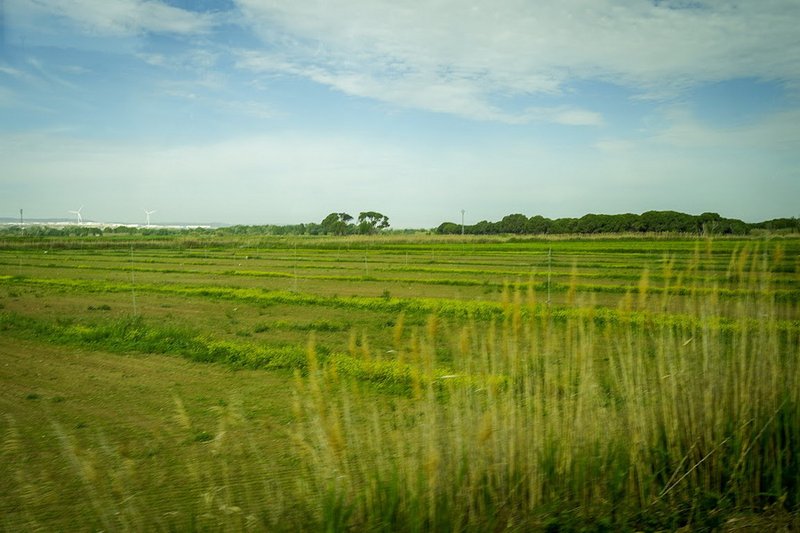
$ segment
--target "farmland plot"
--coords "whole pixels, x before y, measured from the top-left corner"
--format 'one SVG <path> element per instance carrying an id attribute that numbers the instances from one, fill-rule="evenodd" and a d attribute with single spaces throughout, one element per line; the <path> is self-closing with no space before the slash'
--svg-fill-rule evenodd
<path id="1" fill-rule="evenodd" d="M 799 241 L 795 240 L 529 240 L 383 237 L 287 239 L 238 239 L 110 242 L 94 239 L 5 242 L 0 251 L 0 331 L 2 335 L 4 478 L 11 479 L 0 499 L 5 528 L 86 526 L 109 529 L 186 528 L 457 530 L 577 528 L 618 529 L 733 528 L 744 519 L 790 524 L 800 505 Z"/>

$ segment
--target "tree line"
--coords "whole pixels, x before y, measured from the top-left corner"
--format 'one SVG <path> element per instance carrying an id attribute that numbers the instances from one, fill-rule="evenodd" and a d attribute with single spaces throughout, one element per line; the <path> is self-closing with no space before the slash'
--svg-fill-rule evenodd
<path id="1" fill-rule="evenodd" d="M 215 233 L 240 235 L 247 234 L 290 235 L 372 235 L 383 231 L 390 227 L 389 218 L 384 214 L 374 211 L 359 212 L 357 219 L 345 212 L 333 212 L 328 215 L 319 223 L 306 223 L 286 225 L 258 225 L 250 226 L 242 225 L 230 226 L 216 229 Z"/>
<path id="2" fill-rule="evenodd" d="M 693 215 L 672 211 L 649 211 L 639 215 L 630 213 L 614 215 L 588 214 L 578 218 L 563 218 L 551 219 L 538 215 L 530 217 L 520 214 L 511 214 L 496 222 L 483 221 L 463 227 L 463 233 L 471 235 L 511 234 L 541 235 L 610 233 L 644 233 L 663 232 L 706 235 L 745 235 L 755 231 L 786 232 L 800 232 L 800 218 L 778 218 L 756 223 L 746 223 L 737 219 L 725 218 L 716 213 Z M 158 237 L 176 234 L 235 235 L 369 235 L 387 231 L 398 233 L 433 232 L 439 234 L 462 234 L 462 225 L 452 222 L 445 222 L 431 230 L 391 230 L 388 217 L 376 211 L 364 211 L 356 218 L 345 212 L 332 212 L 320 222 L 280 225 L 238 225 L 215 228 L 154 228 L 131 226 L 105 227 L 72 225 L 61 227 L 31 224 L 26 226 L 12 225 L 0 226 L 0 235 L 24 235 L 31 237 L 97 236 L 109 234 Z"/>
<path id="3" fill-rule="evenodd" d="M 502 234 L 527 234 L 531 235 L 564 234 L 626 233 L 647 233 L 658 232 L 685 233 L 705 235 L 745 235 L 756 229 L 776 231 L 781 230 L 800 231 L 800 221 L 796 218 L 781 218 L 753 224 L 746 223 L 738 219 L 725 218 L 716 213 L 707 212 L 700 215 L 692 215 L 674 211 L 648 211 L 641 214 L 588 214 L 578 218 L 564 218 L 550 219 L 539 215 L 528 217 L 522 214 L 511 214 L 496 222 L 492 222 L 484 220 L 472 225 L 463 225 L 452 222 L 444 222 L 435 229 L 437 234 L 462 234 L 479 235 Z"/>

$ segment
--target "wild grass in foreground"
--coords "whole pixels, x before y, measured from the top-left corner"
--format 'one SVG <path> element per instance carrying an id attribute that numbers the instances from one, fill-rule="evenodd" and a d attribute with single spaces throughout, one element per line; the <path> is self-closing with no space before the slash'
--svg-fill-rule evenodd
<path id="1" fill-rule="evenodd" d="M 525 314 L 526 298 L 518 293 L 509 301 L 504 317 L 485 328 L 482 323 L 468 323 L 449 342 L 458 347 L 457 366 L 472 379 L 421 379 L 412 383 L 413 399 L 399 398 L 387 408 L 377 406 L 358 383 L 342 378 L 335 368 L 316 363 L 313 345 L 309 348 L 309 373 L 297 380 L 295 407 L 299 422 L 295 436 L 309 486 L 306 503 L 318 525 L 330 530 L 424 531 L 433 530 L 600 530 L 715 529 L 741 514 L 769 509 L 800 512 L 800 345 L 797 333 L 778 330 L 774 298 L 764 297 L 740 302 L 741 327 L 724 330 L 712 326 L 719 299 L 699 296 L 693 304 L 701 320 L 669 324 L 657 321 L 602 323 L 593 320 L 591 310 L 557 321 L 545 314 Z M 434 320 L 399 351 L 398 357 L 414 364 L 420 377 L 430 376 L 435 365 L 436 325 Z M 623 299 L 621 313 L 646 305 L 647 290 L 638 299 Z M 762 319 L 756 328 L 746 325 L 753 312 Z M 502 382 L 479 377 L 507 376 Z"/>
<path id="2" fill-rule="evenodd" d="M 296 530 L 303 524 L 295 521 L 292 496 L 294 469 L 286 428 L 291 422 L 292 377 L 286 373 L 242 370 L 234 372 L 220 365 L 199 365 L 170 356 L 121 356 L 69 346 L 55 346 L 0 335 L 0 463 L 0 531 L 185 531 Z"/>

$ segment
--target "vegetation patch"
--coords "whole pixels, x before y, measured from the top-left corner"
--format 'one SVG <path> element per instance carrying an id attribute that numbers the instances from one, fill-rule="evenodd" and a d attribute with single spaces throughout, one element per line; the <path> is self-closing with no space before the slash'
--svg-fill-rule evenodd
<path id="1" fill-rule="evenodd" d="M 186 239 L 172 237 L 8 238 L 0 249 L 0 354 L 3 358 L 0 394 L 9 412 L 0 418 L 0 476 L 10 487 L 0 493 L 0 529 L 405 530 L 495 531 L 500 529 L 549 531 L 732 530 L 758 524 L 765 530 L 796 527 L 800 504 L 800 326 L 797 270 L 800 244 L 797 239 L 566 238 L 370 235 L 303 238 L 232 234 Z M 207 377 L 225 381 L 217 388 Z"/>

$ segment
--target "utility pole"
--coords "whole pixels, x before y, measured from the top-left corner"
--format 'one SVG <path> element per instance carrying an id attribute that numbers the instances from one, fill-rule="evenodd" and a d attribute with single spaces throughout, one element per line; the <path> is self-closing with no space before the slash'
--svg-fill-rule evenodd
<path id="1" fill-rule="evenodd" d="M 465 233 L 464 224 L 464 220 L 465 210 L 463 209 L 461 210 L 462 218 L 462 225 L 461 223 L 462 229 L 462 233 L 461 231 L 462 237 Z"/>
<path id="2" fill-rule="evenodd" d="M 552 262 L 552 248 L 549 248 L 548 253 L 548 265 L 547 288 L 547 305 L 549 309 L 551 302 L 551 284 Z"/>

